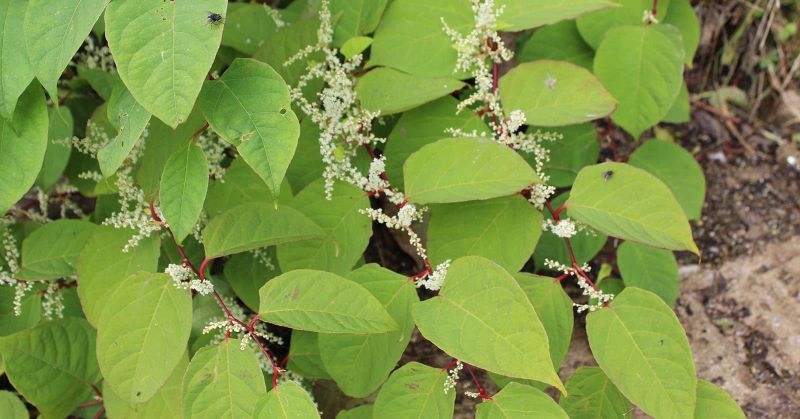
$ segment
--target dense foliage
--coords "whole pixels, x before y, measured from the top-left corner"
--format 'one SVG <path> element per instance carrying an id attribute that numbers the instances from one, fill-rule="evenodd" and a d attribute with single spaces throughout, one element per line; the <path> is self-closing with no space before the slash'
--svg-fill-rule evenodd
<path id="1" fill-rule="evenodd" d="M 343 418 L 451 418 L 459 379 L 473 379 L 478 417 L 620 418 L 635 406 L 654 418 L 744 417 L 735 402 L 717 386 L 697 378 L 688 339 L 672 309 L 680 290 L 675 250 L 699 254 L 689 222 L 700 218 L 705 192 L 703 173 L 689 152 L 668 141 L 638 139 L 658 123 L 687 121 L 690 101 L 682 76 L 698 44 L 699 26 L 689 0 L 298 0 L 269 5 L 221 0 L 0 0 L 0 209 L 6 214 L 0 225 L 0 353 L 10 390 L 0 392 L 0 417 L 76 417 L 311 418 L 321 414 L 310 390 L 315 381 L 328 380 L 362 405 L 337 415 Z M 582 367 L 564 381 L 557 373 L 569 350 L 576 318 L 583 318 L 596 365 Z M 453 362 L 434 366 L 404 354 L 416 330 Z M 629 134 L 637 149 L 623 163 L 609 134 L 617 126 Z M 501 390 L 490 395 L 474 370 L 483 369 Z M 603 248 L 615 251 L 615 265 L 591 262 Z M 398 241 L 399 247 L 377 248 L 374 231 Z M 403 248 L 409 254 L 385 259 L 374 254 Z M 601 158 L 600 141 L 613 145 L 613 156 Z M 543 392 L 550 386 L 561 395 L 555 400 Z M 370 261 L 403 260 L 383 267 Z M 568 296 L 563 283 L 579 291 Z"/>

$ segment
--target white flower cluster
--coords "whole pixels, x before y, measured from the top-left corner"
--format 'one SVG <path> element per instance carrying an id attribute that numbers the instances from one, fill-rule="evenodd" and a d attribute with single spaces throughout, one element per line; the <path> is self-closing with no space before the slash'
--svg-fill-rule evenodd
<path id="1" fill-rule="evenodd" d="M 470 398 L 476 399 L 480 397 L 480 393 L 468 391 L 466 391 L 465 390 L 464 395 Z"/>
<path id="2" fill-rule="evenodd" d="M 124 247 L 122 251 L 127 252 L 134 247 L 143 239 L 149 237 L 152 233 L 160 231 L 166 224 L 157 222 L 152 219 L 149 202 L 145 198 L 143 190 L 134 184 L 132 173 L 132 166 L 121 168 L 117 173 L 117 179 L 116 184 L 119 196 L 120 209 L 101 223 L 118 228 L 127 228 L 135 231 L 132 237 Z"/>
<path id="3" fill-rule="evenodd" d="M 268 252 L 268 247 L 259 248 L 252 251 L 253 256 L 264 266 L 271 271 L 275 271 L 276 267 L 273 262 Z"/>
<path id="4" fill-rule="evenodd" d="M 321 0 L 319 16 L 321 23 L 317 33 L 317 43 L 302 49 L 284 64 L 289 65 L 314 53 L 321 53 L 324 59 L 311 65 L 300 78 L 297 86 L 291 89 L 292 98 L 299 107 L 319 128 L 320 153 L 325 167 L 323 173 L 326 197 L 331 199 L 335 181 L 339 180 L 355 186 L 374 196 L 382 195 L 398 207 L 398 215 L 390 216 L 381 209 L 366 208 L 360 211 L 374 220 L 393 228 L 404 230 L 408 235 L 411 243 L 422 258 L 426 259 L 426 253 L 420 239 L 411 226 L 414 221 L 420 221 L 424 211 L 407 202 L 404 195 L 390 185 L 385 176 L 385 157 L 374 156 L 367 174 L 362 174 L 353 162 L 360 148 L 365 147 L 372 154 L 372 147 L 385 142 L 384 138 L 376 137 L 372 132 L 373 123 L 380 113 L 363 110 L 359 105 L 355 89 L 356 80 L 352 73 L 362 65 L 362 55 L 357 55 L 343 61 L 339 58 L 337 50 L 331 46 L 333 31 L 328 0 Z M 310 101 L 304 97 L 303 90 L 313 79 L 321 79 L 325 84 L 316 101 Z"/>
<path id="5" fill-rule="evenodd" d="M 279 29 L 285 26 L 285 23 L 282 18 L 279 10 L 270 6 L 269 4 L 265 3 L 263 5 L 264 9 L 271 18 L 275 24 L 277 29 Z"/>
<path id="6" fill-rule="evenodd" d="M 532 154 L 535 162 L 534 167 L 541 182 L 531 186 L 531 203 L 541 209 L 548 198 L 555 192 L 555 188 L 546 184 L 549 178 L 543 171 L 544 165 L 549 159 L 549 150 L 543 146 L 544 142 L 560 139 L 560 134 L 548 132 L 526 132 L 521 129 L 526 122 L 526 115 L 520 110 L 513 110 L 507 116 L 502 107 L 497 90 L 497 77 L 495 65 L 508 61 L 513 57 L 513 53 L 505 45 L 497 31 L 499 17 L 504 10 L 504 6 L 496 7 L 493 0 L 471 0 L 475 23 L 472 29 L 466 36 L 452 28 L 442 19 L 445 33 L 449 36 L 457 53 L 456 72 L 469 72 L 475 80 L 475 91 L 458 105 L 459 112 L 478 103 L 484 106 L 478 111 L 482 116 L 491 118 L 492 140 L 518 151 Z M 554 79 L 548 79 L 547 87 L 553 89 L 558 81 Z M 465 135 L 459 130 L 449 130 L 453 135 Z"/>
<path id="7" fill-rule="evenodd" d="M 542 225 L 542 229 L 545 231 L 550 231 L 557 236 L 563 238 L 570 238 L 577 234 L 577 228 L 575 223 L 569 219 L 562 219 L 555 224 L 552 219 L 547 219 Z"/>
<path id="8" fill-rule="evenodd" d="M 560 262 L 545 258 L 544 260 L 544 264 L 549 270 L 563 273 L 564 274 L 572 276 L 580 276 L 575 269 Z M 588 264 L 584 263 L 580 268 L 584 272 L 588 272 L 592 269 Z"/>
<path id="9" fill-rule="evenodd" d="M 15 293 L 13 303 L 13 308 L 15 316 L 20 316 L 22 311 L 22 300 L 27 292 L 32 289 L 32 283 L 30 282 L 19 280 L 17 276 L 19 272 L 19 250 L 17 246 L 17 242 L 10 229 L 12 222 L 10 219 L 4 218 L 0 220 L 0 228 L 2 232 L 3 258 L 8 269 L 6 272 L 0 265 L 0 286 L 10 286 L 15 288 Z"/>
<path id="10" fill-rule="evenodd" d="M 416 287 L 424 287 L 432 291 L 436 291 L 440 290 L 444 283 L 451 261 L 450 259 L 438 264 L 434 271 L 422 279 L 416 281 Z"/>
<path id="11" fill-rule="evenodd" d="M 645 9 L 643 12 L 642 22 L 646 24 L 657 24 L 660 22 L 659 21 L 656 16 L 651 9 Z"/>
<path id="12" fill-rule="evenodd" d="M 85 39 L 83 48 L 78 51 L 72 64 L 79 67 L 83 67 L 91 69 L 98 69 L 108 73 L 116 73 L 116 67 L 110 49 L 106 46 L 97 45 L 93 37 L 90 35 Z"/>
<path id="13" fill-rule="evenodd" d="M 448 371 L 448 375 L 445 380 L 444 385 L 444 393 L 447 394 L 450 390 L 455 388 L 458 380 L 460 371 L 463 369 L 463 363 L 460 361 L 456 361 L 456 365 Z"/>
<path id="14" fill-rule="evenodd" d="M 604 306 L 614 298 L 614 294 L 607 294 L 596 288 L 591 286 L 582 276 L 578 276 L 577 283 L 581 289 L 583 295 L 589 298 L 588 304 L 584 304 L 572 303 L 576 308 L 578 313 L 582 313 L 584 311 L 592 312 Z"/>
<path id="15" fill-rule="evenodd" d="M 64 299 L 57 282 L 51 282 L 45 290 L 42 302 L 42 309 L 45 319 L 50 320 L 57 318 L 63 318 L 64 303 Z"/>
<path id="16" fill-rule="evenodd" d="M 169 274 L 172 279 L 175 286 L 180 289 L 190 289 L 195 291 L 202 295 L 207 295 L 213 293 L 214 289 L 213 284 L 209 279 L 203 280 L 197 277 L 193 271 L 188 267 L 184 265 L 173 264 L 169 264 L 165 270 L 165 273 Z"/>
<path id="17" fill-rule="evenodd" d="M 191 231 L 190 234 L 198 243 L 202 244 L 204 243 L 202 235 L 202 231 L 208 223 L 209 219 L 208 214 L 204 211 L 202 211 Z"/>
<path id="18" fill-rule="evenodd" d="M 224 182 L 224 175 L 226 170 L 222 165 L 227 153 L 228 145 L 212 130 L 205 130 L 197 136 L 196 143 L 204 153 L 208 163 L 209 178 L 220 182 Z"/>

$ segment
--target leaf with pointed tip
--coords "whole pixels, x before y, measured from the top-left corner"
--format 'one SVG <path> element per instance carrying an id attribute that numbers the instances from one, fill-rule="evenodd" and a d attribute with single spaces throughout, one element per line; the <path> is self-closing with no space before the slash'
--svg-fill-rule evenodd
<path id="1" fill-rule="evenodd" d="M 207 23 L 209 12 L 225 14 L 227 0 L 195 0 L 188 2 L 153 0 L 132 1 L 111 1 L 105 14 L 106 36 L 116 64 L 119 75 L 133 96 L 146 110 L 173 128 L 187 120 L 220 45 L 223 29 L 221 25 Z"/>
<path id="2" fill-rule="evenodd" d="M 573 314 L 573 302 L 564 290 L 560 282 L 553 278 L 521 272 L 514 274 L 514 278 L 525 293 L 533 306 L 548 336 L 550 357 L 557 371 L 566 357 L 571 341 L 574 321 Z"/>
<path id="3" fill-rule="evenodd" d="M 746 416 L 733 398 L 723 390 L 712 383 L 704 380 L 698 380 L 697 385 L 697 400 L 693 418 L 698 419 L 727 418 L 728 419 L 745 419 Z"/>
<path id="4" fill-rule="evenodd" d="M 255 354 L 249 347 L 242 351 L 239 339 L 226 339 L 218 344 L 203 347 L 193 357 L 183 378 L 182 391 L 182 410 L 184 418 L 252 418 L 258 402 L 266 393 L 263 375 Z"/>
<path id="5" fill-rule="evenodd" d="M 410 201 L 421 204 L 434 203 L 448 203 L 495 198 L 514 194 L 540 180 L 535 172 L 520 155 L 508 147 L 487 139 L 465 138 L 446 138 L 425 146 L 410 156 L 404 165 L 404 176 L 407 196 Z M 504 170 L 496 170 L 500 166 Z"/>
<path id="6" fill-rule="evenodd" d="M 696 14 L 689 0 L 671 0 L 669 10 L 662 22 L 673 25 L 679 29 L 681 33 L 685 52 L 686 52 L 685 63 L 687 66 L 692 67 L 694 57 L 699 44 L 701 28 Z"/>
<path id="7" fill-rule="evenodd" d="M 446 204 L 433 206 L 430 211 L 431 217 L 428 227 L 428 251 L 431 264 L 437 265 L 448 259 L 456 259 L 463 256 L 482 256 L 492 260 L 510 272 L 519 271 L 532 254 L 542 232 L 542 214 L 521 196 L 509 196 L 488 200 L 467 202 L 460 204 Z"/>
<path id="8" fill-rule="evenodd" d="M 667 186 L 654 176 L 645 171 L 623 163 L 608 162 L 586 167 L 580 171 L 573 185 L 570 196 L 565 205 L 570 216 L 608 235 L 656 247 L 674 250 L 687 250 L 699 255 L 699 250 L 694 242 L 688 220 L 683 210 Z"/>
<path id="9" fill-rule="evenodd" d="M 30 0 L 25 17 L 24 30 L 28 57 L 38 80 L 44 86 L 53 102 L 58 101 L 57 81 L 77 51 L 108 4 L 109 0 L 63 0 L 56 2 L 48 0 Z"/>
<path id="10" fill-rule="evenodd" d="M 92 388 L 101 378 L 95 355 L 95 332 L 85 320 L 72 317 L 45 322 L 34 327 L 0 339 L 0 350 L 2 354 L 7 376 L 12 385 L 46 418 L 62 418 L 67 416 L 82 403 L 90 400 L 94 393 Z"/>
<path id="11" fill-rule="evenodd" d="M 532 304 L 513 277 L 500 266 L 485 258 L 470 255 L 452 262 L 438 296 L 417 304 L 413 308 L 414 318 L 422 335 L 450 355 L 465 362 L 496 373 L 519 378 L 530 379 L 553 385 L 563 392 L 564 388 L 554 369 L 549 353 L 549 340 Z"/>
<path id="12" fill-rule="evenodd" d="M 540 390 L 527 385 L 511 382 L 490 399 L 478 404 L 476 419 L 537 419 L 541 418 L 552 419 L 569 419 L 566 413 L 547 395 Z"/>
<path id="13" fill-rule="evenodd" d="M 173 154 L 167 162 L 163 172 L 159 192 L 159 202 L 165 219 L 173 233 L 176 241 L 180 243 L 190 234 L 202 212 L 208 186 L 208 162 L 202 148 L 191 143 L 188 147 Z"/>
<path id="14" fill-rule="evenodd" d="M 394 114 L 409 110 L 449 94 L 464 87 L 464 83 L 456 79 L 448 78 L 428 78 L 406 73 L 389 67 L 379 67 L 360 77 L 355 90 L 363 108 L 378 112 L 382 115 Z"/>
<path id="15" fill-rule="evenodd" d="M 298 384 L 290 380 L 282 383 L 276 388 L 270 391 L 260 399 L 256 407 L 253 417 L 257 419 L 271 419 L 275 418 L 294 419 L 311 419 L 320 417 L 315 403 L 310 396 L 307 391 Z"/>
<path id="16" fill-rule="evenodd" d="M 44 225 L 26 237 L 22 244 L 22 253 L 20 278 L 27 280 L 54 280 L 75 275 L 78 258 L 88 238 L 94 233 L 96 225 L 87 221 L 67 219 L 60 219 Z"/>
<path id="17" fill-rule="evenodd" d="M 362 334 L 391 332 L 399 330 L 399 325 L 389 314 L 379 300 L 360 284 L 329 272 L 309 270 L 294 270 L 274 278 L 265 284 L 259 292 L 260 299 L 259 316 L 263 321 L 301 330 L 326 333 L 339 333 Z M 351 303 L 358 300 L 358 304 Z"/>
<path id="18" fill-rule="evenodd" d="M 363 266 L 347 275 L 347 278 L 361 285 L 380 301 L 385 309 L 400 326 L 400 330 L 396 332 L 363 335 L 335 334 L 319 333 L 318 344 L 321 359 L 326 370 L 344 393 L 351 397 L 366 397 L 377 389 L 387 378 L 398 362 L 410 339 L 414 328 L 414 323 L 411 312 L 412 305 L 419 301 L 415 289 L 405 276 L 390 271 L 374 264 Z"/>
<path id="19" fill-rule="evenodd" d="M 140 139 L 151 118 L 151 114 L 142 107 L 122 83 L 118 82 L 114 86 L 111 97 L 108 102 L 107 112 L 109 121 L 116 130 L 116 135 L 113 140 L 98 151 L 97 157 L 101 171 L 105 177 L 110 177 L 118 170 Z"/>
<path id="20" fill-rule="evenodd" d="M 393 372 L 378 394 L 373 407 L 373 417 L 384 419 L 426 418 L 435 419 L 452 419 L 456 394 L 456 391 L 444 392 L 447 371 L 439 368 L 434 368 L 415 362 L 409 362 Z"/>
<path id="21" fill-rule="evenodd" d="M 652 292 L 659 296 L 667 305 L 674 306 L 680 291 L 680 277 L 677 262 L 673 253 L 669 250 L 653 248 L 636 243 L 626 241 L 617 248 L 617 262 L 620 274 L 626 286 L 638 287 Z"/>
<path id="22" fill-rule="evenodd" d="M 236 206 L 211 220 L 202 232 L 203 241 L 207 258 L 214 258 L 283 243 L 322 237 L 324 233 L 320 227 L 296 210 L 287 206 L 274 206 L 269 204 L 255 203 Z"/>
<path id="23" fill-rule="evenodd" d="M 12 119 L 7 119 L 0 117 L 0 179 L 0 213 L 4 213 L 30 189 L 37 177 L 42 165 L 46 151 L 48 134 L 48 114 L 41 88 L 35 83 L 31 83 L 19 99 Z"/>
<path id="24" fill-rule="evenodd" d="M 617 104 L 616 100 L 596 77 L 586 69 L 565 61 L 539 60 L 518 65 L 500 79 L 500 95 L 504 107 L 508 109 L 521 110 L 525 115 L 527 124 L 545 127 L 560 126 L 582 123 L 607 116 L 613 112 Z"/>
<path id="25" fill-rule="evenodd" d="M 24 20 L 28 3 L 23 1 L 15 0 L 0 0 L 0 19 L 3 23 L 0 33 L 0 118 L 9 119 L 13 116 L 17 101 L 30 83 L 34 76 L 34 70 L 29 61 L 25 41 Z"/>
<path id="26" fill-rule="evenodd" d="M 656 294 L 634 287 L 628 287 L 614 299 L 608 307 L 590 313 L 587 318 L 587 332 L 592 353 L 600 366 L 614 385 L 632 402 L 650 416 L 684 418 L 692 417 L 696 398 L 697 377 L 691 351 L 685 332 L 673 311 Z"/>
<path id="27" fill-rule="evenodd" d="M 383 14 L 384 10 L 389 2 L 388 0 L 332 0 L 330 3 L 331 16 L 337 16 L 337 20 L 335 24 L 333 42 L 335 46 L 339 47 L 345 44 L 349 40 L 360 35 L 364 35 L 373 32 L 378 25 Z"/>
<path id="28" fill-rule="evenodd" d="M 282 270 L 286 272 L 295 269 L 319 269 L 345 276 L 361 257 L 372 234 L 372 224 L 369 218 L 360 213 L 362 209 L 370 207 L 369 199 L 363 191 L 348 184 L 340 183 L 335 185 L 335 192 L 331 199 L 326 199 L 323 180 L 319 179 L 298 193 L 290 205 L 321 227 L 325 234 L 323 238 L 286 243 L 277 246 L 277 258 Z"/>
<path id="29" fill-rule="evenodd" d="M 98 226 L 82 250 L 78 258 L 77 269 L 79 280 L 78 295 L 85 314 L 90 323 L 97 327 L 103 309 L 114 288 L 132 274 L 139 271 L 156 272 L 159 256 L 160 239 L 157 234 L 143 240 L 136 246 L 131 248 L 127 253 L 123 249 L 135 232 L 128 229 L 118 229 L 111 226 Z"/>
<path id="30" fill-rule="evenodd" d="M 577 22 L 578 29 L 581 35 L 592 48 L 597 49 L 606 34 L 609 30 L 622 25 L 641 25 L 644 12 L 652 10 L 653 0 L 613 0 L 617 7 L 610 8 L 589 13 L 578 17 Z M 656 18 L 662 18 L 668 15 L 671 0 L 660 0 L 657 5 L 658 7 Z"/>
<path id="31" fill-rule="evenodd" d="M 139 272 L 128 277 L 114 288 L 107 301 L 98 323 L 97 356 L 100 368 L 106 381 L 118 396 L 132 403 L 147 402 L 167 380 L 185 352 L 191 330 L 192 306 L 190 294 L 174 286 L 173 281 L 168 274 Z"/>
<path id="32" fill-rule="evenodd" d="M 608 31 L 597 51 L 594 63 L 594 72 L 620 104 L 617 109 L 611 116 L 613 121 L 638 140 L 643 132 L 662 120 L 667 115 L 680 91 L 683 81 L 684 55 L 680 32 L 673 26 L 660 24 L 645 26 L 622 26 Z"/>
<path id="33" fill-rule="evenodd" d="M 606 376 L 600 368 L 594 367 L 579 367 L 566 382 L 568 396 L 560 399 L 559 404 L 571 417 L 587 419 L 608 419 L 625 417 L 631 410 L 630 403 Z"/>
<path id="34" fill-rule="evenodd" d="M 296 148 L 300 130 L 298 119 L 292 110 L 288 87 L 279 74 L 268 65 L 252 59 L 235 59 L 220 79 L 207 81 L 199 99 L 199 104 L 211 127 L 229 143 L 235 146 L 240 155 L 263 180 L 276 196 L 279 192 L 280 186 Z"/>

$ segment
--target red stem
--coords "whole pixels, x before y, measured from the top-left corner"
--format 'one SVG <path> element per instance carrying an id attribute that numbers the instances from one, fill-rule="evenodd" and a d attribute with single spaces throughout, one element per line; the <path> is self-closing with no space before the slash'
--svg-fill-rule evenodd
<path id="1" fill-rule="evenodd" d="M 102 418 L 105 412 L 105 408 L 103 405 L 98 411 L 94 417 L 94 419 L 98 419 Z"/>
<path id="2" fill-rule="evenodd" d="M 651 10 L 653 17 L 655 17 L 657 16 L 658 8 L 658 0 L 653 0 L 652 11 Z"/>
<path id="3" fill-rule="evenodd" d="M 479 394 L 482 400 L 488 400 L 492 398 L 481 385 L 476 375 L 473 370 L 469 364 L 464 363 L 464 365 L 467 369 L 471 376 L 477 388 L 478 388 Z"/>
<path id="4" fill-rule="evenodd" d="M 591 287 L 596 291 L 598 290 L 593 282 L 583 270 L 577 262 L 572 245 L 569 238 L 564 238 L 565 243 L 571 260 L 572 267 L 580 276 L 584 278 Z M 546 201 L 545 205 L 555 221 L 559 221 L 558 214 L 563 210 L 564 206 L 560 207 L 558 211 L 553 209 L 550 203 Z M 560 280 L 564 278 L 559 278 Z"/>
<path id="5" fill-rule="evenodd" d="M 102 399 L 99 399 L 88 402 L 84 403 L 79 405 L 80 408 L 83 408 L 92 406 L 104 403 Z"/>

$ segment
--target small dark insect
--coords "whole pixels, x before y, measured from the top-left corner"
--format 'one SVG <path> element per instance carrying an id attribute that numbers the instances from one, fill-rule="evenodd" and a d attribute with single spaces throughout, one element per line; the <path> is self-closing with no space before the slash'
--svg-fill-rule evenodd
<path id="1" fill-rule="evenodd" d="M 223 16 L 217 13 L 213 12 L 208 12 L 207 22 L 211 25 L 216 25 L 223 22 L 224 19 Z"/>
<path id="2" fill-rule="evenodd" d="M 606 182 L 613 176 L 614 172 L 611 170 L 610 170 L 603 173 L 603 176 Z"/>

